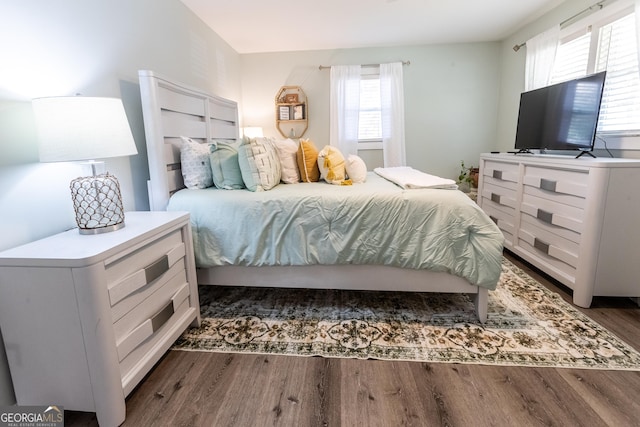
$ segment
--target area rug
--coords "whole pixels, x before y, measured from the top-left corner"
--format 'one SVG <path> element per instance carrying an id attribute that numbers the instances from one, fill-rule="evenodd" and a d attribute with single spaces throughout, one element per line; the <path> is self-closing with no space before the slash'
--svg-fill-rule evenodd
<path id="1" fill-rule="evenodd" d="M 473 303 L 467 295 L 414 293 L 200 286 L 200 300 L 203 316 L 201 327 L 188 329 L 172 348 L 185 350 L 271 354 L 478 364 L 632 370 L 640 370 L 640 354 L 631 347 L 566 302 L 557 294 L 548 290 L 505 258 L 500 282 L 496 290 L 489 293 L 488 319 L 484 325 L 478 322 Z"/>

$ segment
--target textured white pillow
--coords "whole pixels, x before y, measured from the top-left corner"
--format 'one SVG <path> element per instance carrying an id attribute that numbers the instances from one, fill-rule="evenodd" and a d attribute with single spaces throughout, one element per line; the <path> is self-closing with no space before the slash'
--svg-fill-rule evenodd
<path id="1" fill-rule="evenodd" d="M 238 159 L 243 180 L 247 188 L 251 191 L 264 191 L 269 190 L 279 184 L 281 177 L 281 170 L 280 161 L 273 141 L 269 138 L 254 138 L 240 145 L 238 149 Z"/>
<path id="2" fill-rule="evenodd" d="M 282 182 L 291 184 L 291 183 L 300 183 L 300 175 L 297 162 L 297 157 L 298 145 L 294 140 L 289 139 L 275 141 L 275 145 L 281 164 L 281 178 Z"/>
<path id="3" fill-rule="evenodd" d="M 180 149 L 182 175 L 185 186 L 190 189 L 200 189 L 213 186 L 212 172 L 209 157 L 210 151 L 209 144 L 201 143 L 186 137 L 181 137 L 182 142 Z"/>
<path id="4" fill-rule="evenodd" d="M 348 178 L 354 183 L 364 183 L 366 180 L 367 172 L 367 168 L 365 163 L 362 158 L 356 155 L 351 154 L 347 158 L 345 162 L 345 167 Z"/>

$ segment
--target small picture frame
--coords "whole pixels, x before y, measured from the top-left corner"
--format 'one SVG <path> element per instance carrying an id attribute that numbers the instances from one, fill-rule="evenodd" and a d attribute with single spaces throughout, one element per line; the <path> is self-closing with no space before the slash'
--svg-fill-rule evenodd
<path id="1" fill-rule="evenodd" d="M 288 103 L 295 103 L 299 102 L 298 98 L 298 94 L 294 93 L 290 93 L 285 95 L 285 102 Z"/>
<path id="2" fill-rule="evenodd" d="M 290 118 L 290 114 L 289 107 L 287 106 L 280 106 L 279 109 L 279 120 L 289 120 Z"/>
<path id="3" fill-rule="evenodd" d="M 304 118 L 304 110 L 303 105 L 297 105 L 293 107 L 293 119 L 296 120 L 303 120 Z"/>

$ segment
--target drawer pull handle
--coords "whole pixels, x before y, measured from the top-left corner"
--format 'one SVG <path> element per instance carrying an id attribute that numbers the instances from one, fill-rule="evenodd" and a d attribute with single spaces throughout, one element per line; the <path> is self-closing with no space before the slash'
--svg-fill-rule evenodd
<path id="1" fill-rule="evenodd" d="M 168 257 L 169 256 L 165 255 L 160 258 L 151 264 L 144 268 L 146 281 L 147 284 L 155 280 L 167 271 L 168 271 L 170 267 Z"/>
<path id="2" fill-rule="evenodd" d="M 533 246 L 547 255 L 549 255 L 549 249 L 550 245 L 542 241 L 537 238 L 534 238 L 534 244 Z"/>
<path id="3" fill-rule="evenodd" d="M 552 192 L 556 192 L 556 186 L 557 182 L 552 180 L 541 178 L 540 183 L 540 189 Z"/>
<path id="4" fill-rule="evenodd" d="M 552 224 L 553 217 L 553 213 L 545 211 L 541 209 L 539 209 L 538 208 L 536 217 L 540 220 L 546 223 L 551 224 Z"/>
<path id="5" fill-rule="evenodd" d="M 497 218 L 490 215 L 489 214 L 489 218 L 496 224 L 498 224 L 498 220 Z"/>
<path id="6" fill-rule="evenodd" d="M 491 201 L 496 202 L 494 203 L 500 204 L 500 202 L 501 196 L 499 194 L 491 193 Z"/>
<path id="7" fill-rule="evenodd" d="M 162 327 L 171 317 L 175 313 L 173 300 L 168 303 L 168 304 L 151 318 L 152 329 L 154 333 Z"/>
<path id="8" fill-rule="evenodd" d="M 492 176 L 493 178 L 502 180 L 502 171 L 498 170 L 494 170 Z"/>

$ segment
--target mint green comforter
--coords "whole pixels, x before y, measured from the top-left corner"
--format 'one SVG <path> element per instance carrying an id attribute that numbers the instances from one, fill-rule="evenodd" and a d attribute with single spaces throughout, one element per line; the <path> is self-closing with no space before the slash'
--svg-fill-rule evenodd
<path id="1" fill-rule="evenodd" d="M 495 289 L 501 270 L 503 237 L 499 229 L 481 209 L 463 193 L 457 190 L 429 189 L 403 189 L 370 171 L 364 184 L 341 186 L 318 183 L 281 184 L 268 191 L 256 193 L 245 190 L 222 190 L 213 188 L 197 190 L 182 190 L 172 195 L 167 210 L 191 212 L 196 264 L 199 268 L 228 265 L 253 266 L 327 264 L 374 264 L 448 272 L 466 278 L 470 283 L 491 289 Z"/>

